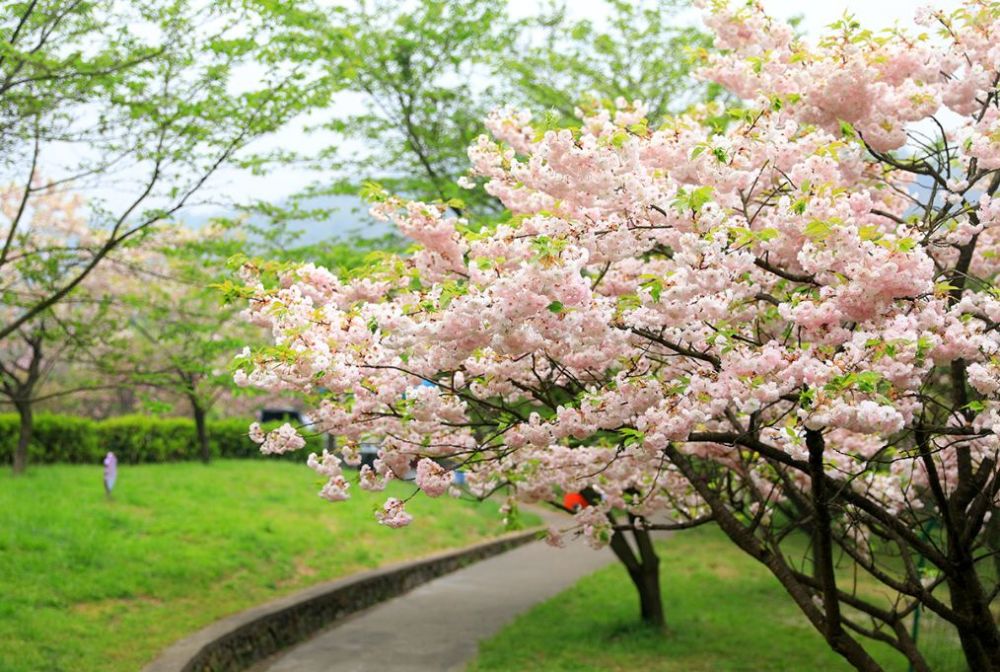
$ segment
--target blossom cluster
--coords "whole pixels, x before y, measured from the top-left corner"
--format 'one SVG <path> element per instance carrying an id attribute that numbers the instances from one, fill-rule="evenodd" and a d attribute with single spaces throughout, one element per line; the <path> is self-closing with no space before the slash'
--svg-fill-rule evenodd
<path id="1" fill-rule="evenodd" d="M 249 437 L 256 443 L 260 444 L 260 452 L 264 454 L 280 454 L 301 449 L 305 446 L 305 440 L 290 423 L 285 423 L 275 430 L 265 433 L 258 423 L 253 423 L 249 429 Z"/>

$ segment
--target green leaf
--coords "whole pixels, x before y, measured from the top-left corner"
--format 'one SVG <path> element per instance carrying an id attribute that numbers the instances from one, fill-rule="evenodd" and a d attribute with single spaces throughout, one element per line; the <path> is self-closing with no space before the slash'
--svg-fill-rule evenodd
<path id="1" fill-rule="evenodd" d="M 696 212 L 700 211 L 703 206 L 711 200 L 713 192 L 713 187 L 708 185 L 697 188 L 690 195 L 689 201 L 692 210 Z"/>
<path id="2" fill-rule="evenodd" d="M 859 230 L 859 235 L 862 241 L 874 241 L 880 239 L 882 235 L 880 228 L 874 225 L 862 225 Z"/>
<path id="3" fill-rule="evenodd" d="M 757 237 L 760 241 L 765 242 L 772 240 L 778 237 L 779 233 L 778 229 L 772 228 L 765 228 L 757 232 Z"/>
<path id="4" fill-rule="evenodd" d="M 832 232 L 832 226 L 829 222 L 820 220 L 812 220 L 804 229 L 804 235 L 815 242 L 822 241 L 829 237 Z"/>

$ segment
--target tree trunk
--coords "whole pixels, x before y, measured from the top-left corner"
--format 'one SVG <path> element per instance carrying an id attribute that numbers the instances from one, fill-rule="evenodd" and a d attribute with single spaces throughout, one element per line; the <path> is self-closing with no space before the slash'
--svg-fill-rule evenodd
<path id="1" fill-rule="evenodd" d="M 629 574 L 639 594 L 641 617 L 644 623 L 659 629 L 665 629 L 666 625 L 663 608 L 659 577 L 658 559 L 652 566 L 642 563 L 639 572 Z"/>
<path id="2" fill-rule="evenodd" d="M 121 387 L 117 389 L 118 395 L 118 412 L 123 415 L 130 414 L 135 412 L 136 402 L 135 388 L 131 387 Z"/>
<path id="3" fill-rule="evenodd" d="M 709 485 L 709 481 L 696 471 L 687 457 L 683 455 L 669 442 L 664 450 L 667 456 L 710 507 L 715 520 L 727 537 L 746 553 L 768 568 L 774 577 L 778 579 L 795 602 L 820 634 L 825 634 L 825 615 L 813 601 L 811 592 L 794 574 L 792 570 L 786 563 L 782 554 L 774 552 L 766 546 L 739 520 L 715 491 Z M 827 640 L 834 650 L 860 672 L 883 672 L 883 668 L 866 652 L 862 646 L 842 629 L 835 641 Z"/>
<path id="4" fill-rule="evenodd" d="M 625 567 L 637 591 L 639 598 L 641 619 L 644 623 L 659 629 L 666 629 L 659 579 L 659 559 L 655 552 L 647 531 L 638 529 L 633 532 L 640 552 L 637 556 L 622 531 L 614 531 L 610 545 L 615 554 Z"/>
<path id="5" fill-rule="evenodd" d="M 973 627 L 957 627 L 962 650 L 970 670 L 986 672 L 1000 672 L 1000 642 L 992 614 L 972 568 L 963 566 L 961 570 L 956 572 L 947 582 L 951 598 L 951 602 L 956 611 L 966 617 Z"/>
<path id="6" fill-rule="evenodd" d="M 1000 509 L 994 507 L 989 521 L 986 525 L 984 531 L 983 536 L 986 547 L 990 550 L 993 556 L 993 566 L 995 575 L 1000 578 Z"/>
<path id="7" fill-rule="evenodd" d="M 30 403 L 19 403 L 15 404 L 19 417 L 19 434 L 13 457 L 13 472 L 15 475 L 23 473 L 27 466 L 29 448 L 33 433 L 33 411 Z"/>
<path id="8" fill-rule="evenodd" d="M 198 445 L 202 462 L 208 464 L 211 460 L 211 455 L 206 426 L 206 412 L 201 406 L 192 400 L 192 409 L 195 422 Z"/>

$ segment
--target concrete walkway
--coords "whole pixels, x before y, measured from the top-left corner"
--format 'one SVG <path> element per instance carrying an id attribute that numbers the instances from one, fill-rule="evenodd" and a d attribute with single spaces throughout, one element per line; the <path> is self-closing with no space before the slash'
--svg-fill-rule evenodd
<path id="1" fill-rule="evenodd" d="M 535 542 L 436 579 L 407 593 L 352 616 L 314 637 L 252 668 L 252 672 L 447 672 L 462 669 L 477 653 L 479 641 L 493 635 L 518 614 L 570 586 L 579 579 L 614 560 L 611 550 L 593 551 L 581 541 L 573 541 L 563 549 L 551 548 L 543 542 Z"/>

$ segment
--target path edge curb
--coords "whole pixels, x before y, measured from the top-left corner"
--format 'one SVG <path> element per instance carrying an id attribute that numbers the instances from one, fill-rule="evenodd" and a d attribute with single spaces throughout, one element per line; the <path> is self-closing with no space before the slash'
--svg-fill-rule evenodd
<path id="1" fill-rule="evenodd" d="M 404 593 L 424 583 L 479 561 L 513 549 L 537 539 L 543 526 L 507 534 L 462 548 L 398 563 L 325 582 L 224 618 L 173 644 L 143 668 L 141 672 L 241 672 L 259 661 L 306 639 L 317 632 L 357 612 Z"/>

